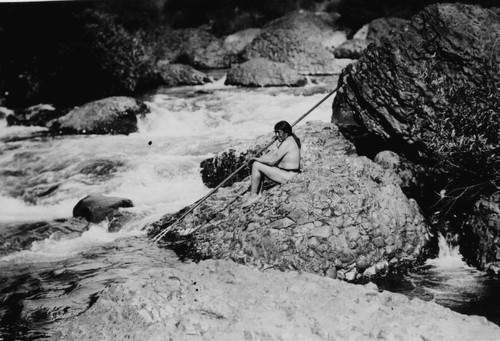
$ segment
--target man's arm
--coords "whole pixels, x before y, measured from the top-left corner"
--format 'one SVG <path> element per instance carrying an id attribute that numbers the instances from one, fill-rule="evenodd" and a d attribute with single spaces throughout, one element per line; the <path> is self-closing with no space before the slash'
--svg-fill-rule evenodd
<path id="1" fill-rule="evenodd" d="M 282 143 L 277 150 L 274 151 L 257 158 L 252 158 L 251 160 L 260 162 L 267 165 L 274 166 L 280 162 L 281 160 L 288 152 L 289 141 L 287 140 Z"/>

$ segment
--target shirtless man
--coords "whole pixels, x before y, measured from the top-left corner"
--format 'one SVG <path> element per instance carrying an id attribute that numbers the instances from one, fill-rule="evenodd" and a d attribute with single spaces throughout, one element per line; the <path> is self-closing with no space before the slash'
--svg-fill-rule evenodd
<path id="1" fill-rule="evenodd" d="M 267 177 L 272 180 L 279 183 L 284 183 L 290 180 L 300 172 L 300 140 L 292 133 L 292 128 L 288 122 L 284 121 L 279 121 L 274 128 L 276 136 L 280 144 L 277 150 L 260 157 L 254 157 L 249 160 L 253 161 L 251 177 L 251 188 L 250 195 L 247 202 L 242 207 L 248 206 L 254 203 L 258 200 L 262 189 L 263 177 Z"/>

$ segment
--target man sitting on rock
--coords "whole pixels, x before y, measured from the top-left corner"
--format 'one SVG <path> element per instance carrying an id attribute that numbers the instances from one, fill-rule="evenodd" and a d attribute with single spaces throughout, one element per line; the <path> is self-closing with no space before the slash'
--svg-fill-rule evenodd
<path id="1" fill-rule="evenodd" d="M 260 197 L 263 185 L 263 181 L 266 177 L 277 183 L 284 183 L 290 180 L 300 172 L 300 152 L 301 144 L 299 139 L 293 134 L 291 125 L 285 121 L 280 121 L 275 125 L 274 130 L 277 138 L 280 143 L 277 150 L 260 157 L 252 157 L 249 162 L 253 161 L 251 177 L 251 188 L 249 197 L 242 207 L 246 207 L 256 202 Z"/>

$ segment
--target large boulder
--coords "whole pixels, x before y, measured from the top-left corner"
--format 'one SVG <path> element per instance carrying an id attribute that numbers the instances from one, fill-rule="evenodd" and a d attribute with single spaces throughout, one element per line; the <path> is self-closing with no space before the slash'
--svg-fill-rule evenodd
<path id="1" fill-rule="evenodd" d="M 333 103 L 332 121 L 338 124 L 341 130 L 352 138 L 362 150 L 363 140 L 367 149 L 372 148 L 376 140 L 388 142 L 393 150 L 415 152 L 415 148 L 424 149 L 416 143 L 418 130 L 423 126 L 422 122 L 432 124 L 443 118 L 439 116 L 457 101 L 456 94 L 460 88 L 481 89 L 487 84 L 500 81 L 500 69 L 492 63 L 492 57 L 500 47 L 496 39 L 500 34 L 500 15 L 494 11 L 475 6 L 456 4 L 437 4 L 428 7 L 417 15 L 401 31 L 370 45 L 359 60 L 345 68 L 339 80 L 339 90 Z M 455 115 L 469 115 L 458 108 Z M 366 135 L 373 137 L 365 140 Z M 488 99 L 494 100 L 494 96 Z"/>
<path id="2" fill-rule="evenodd" d="M 51 130 L 60 133 L 101 134 L 129 134 L 137 131 L 137 115 L 141 115 L 146 114 L 149 110 L 145 104 L 139 102 L 133 98 L 117 96 L 103 99 L 87 103 L 70 111 L 62 117 L 53 121 L 50 125 Z"/>
<path id="3" fill-rule="evenodd" d="M 121 207 L 133 207 L 133 202 L 129 199 L 117 197 L 109 197 L 97 194 L 92 194 L 80 200 L 75 206 L 73 210 L 73 217 L 80 217 L 84 218 L 89 222 L 98 223 L 108 218 Z"/>
<path id="4" fill-rule="evenodd" d="M 256 58 L 241 64 L 234 66 L 228 71 L 225 83 L 227 85 L 237 85 L 249 87 L 291 86 L 303 86 L 307 83 L 307 79 L 291 68 L 287 64 L 274 62 L 264 58 Z"/>
<path id="5" fill-rule="evenodd" d="M 346 40 L 345 34 L 339 33 L 324 17 L 305 11 L 300 11 L 289 14 L 272 22 L 265 26 L 260 34 L 243 50 L 242 55 L 243 61 L 261 57 L 277 62 L 288 64 L 291 68 L 303 74 L 338 74 L 343 66 L 338 66 L 332 51 L 336 47 Z"/>
<path id="6" fill-rule="evenodd" d="M 197 85 L 200 85 L 211 82 L 210 78 L 202 72 L 195 69 L 188 65 L 180 64 L 159 64 L 159 70 L 160 74 L 166 86 L 172 86 Z"/>
<path id="7" fill-rule="evenodd" d="M 281 269 L 296 269 L 351 280 L 384 272 L 390 266 L 399 267 L 408 263 L 413 264 L 423 255 L 429 239 L 427 227 L 416 203 L 405 196 L 398 185 L 396 174 L 385 170 L 365 157 L 354 157 L 352 145 L 341 136 L 335 126 L 317 122 L 296 129 L 296 133 L 302 140 L 302 162 L 303 172 L 288 183 L 268 189 L 258 203 L 246 208 L 242 207 L 249 183 L 245 181 L 220 190 L 206 200 L 195 211 L 171 228 L 175 233 L 167 233 L 167 238 L 179 238 L 177 234 L 190 233 L 187 244 L 177 249 L 190 257 L 228 259 L 259 267 L 273 267 Z M 175 214 L 166 216 L 152 226 L 152 235 L 167 227 L 177 218 Z"/>

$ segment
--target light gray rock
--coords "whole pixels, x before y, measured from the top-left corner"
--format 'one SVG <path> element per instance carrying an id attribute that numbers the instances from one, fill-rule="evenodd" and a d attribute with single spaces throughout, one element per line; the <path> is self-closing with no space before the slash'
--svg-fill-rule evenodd
<path id="1" fill-rule="evenodd" d="M 65 115 L 55 120 L 50 123 L 50 129 L 57 132 L 62 133 L 95 134 L 128 134 L 137 131 L 137 115 L 142 115 L 149 112 L 149 110 L 144 103 L 139 102 L 133 98 L 118 96 L 103 99 L 87 103 L 70 111 Z"/>
<path id="2" fill-rule="evenodd" d="M 287 64 L 274 62 L 264 58 L 256 58 L 239 65 L 234 66 L 228 71 L 225 83 L 227 85 L 236 85 L 250 87 L 288 86 L 304 86 L 308 81 L 296 71 L 290 68 Z"/>

